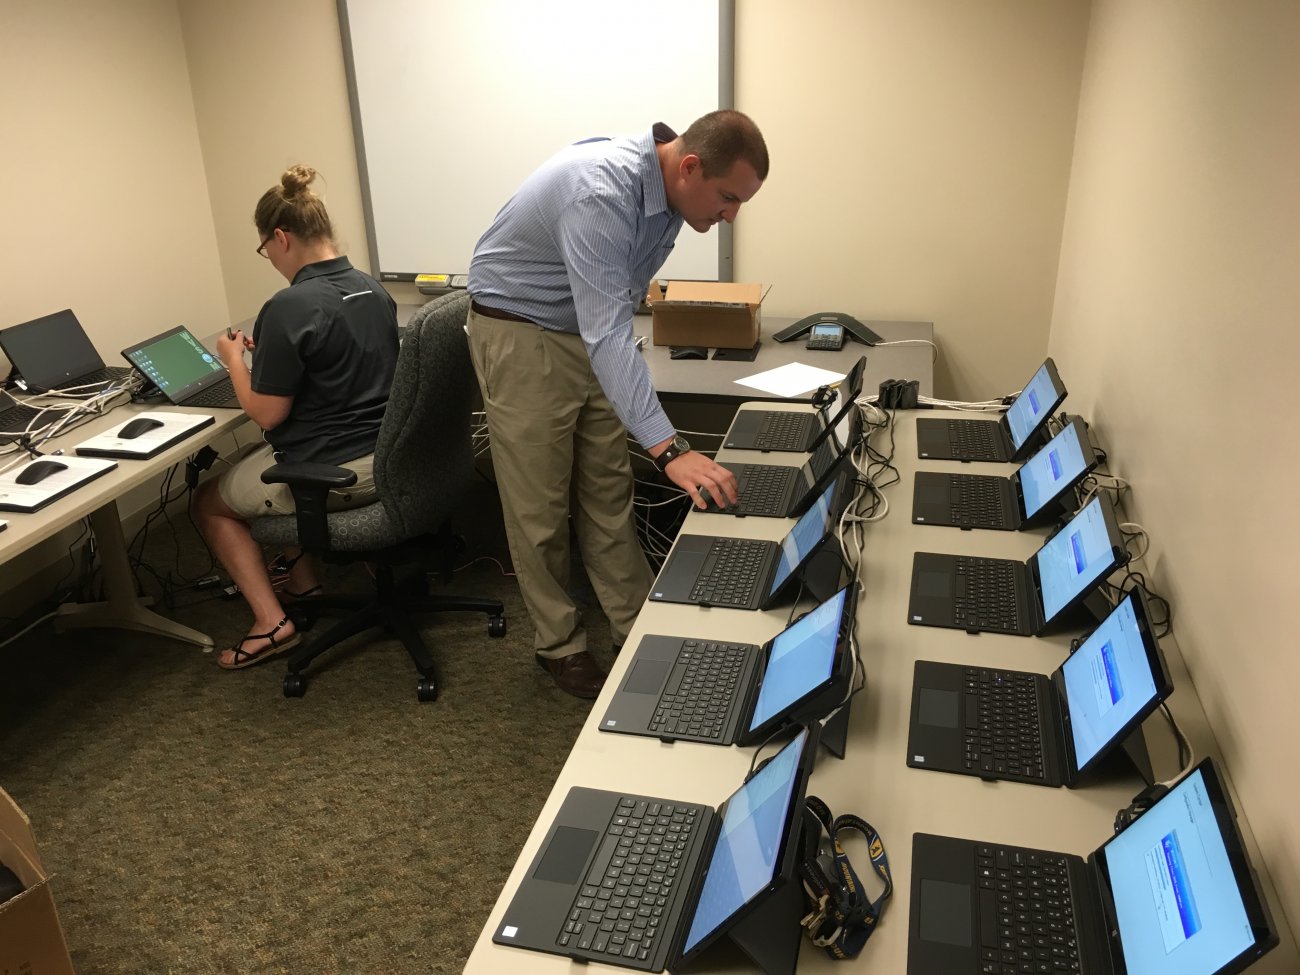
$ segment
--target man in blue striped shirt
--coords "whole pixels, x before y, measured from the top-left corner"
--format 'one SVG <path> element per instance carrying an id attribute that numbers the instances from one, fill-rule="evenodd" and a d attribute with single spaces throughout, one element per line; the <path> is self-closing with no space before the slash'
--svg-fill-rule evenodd
<path id="1" fill-rule="evenodd" d="M 572 516 L 584 565 L 610 625 L 615 647 L 627 636 L 654 580 L 637 540 L 632 508 L 633 480 L 625 436 L 632 434 L 662 471 L 702 508 L 701 490 L 735 503 L 735 476 L 679 438 L 661 406 L 644 361 L 634 345 L 633 313 L 672 248 L 683 223 L 702 234 L 721 221 L 731 222 L 767 179 L 767 149 L 757 126 L 743 113 L 721 110 L 700 118 L 680 136 L 661 123 L 639 136 L 588 140 L 561 151 L 527 178 L 476 245 L 468 276 L 473 305 L 468 317 L 470 348 L 484 401 L 507 534 L 522 594 L 536 628 L 536 660 L 568 694 L 591 699 L 599 693 L 606 673 L 588 651 L 579 611 L 569 595 L 569 520 Z"/>

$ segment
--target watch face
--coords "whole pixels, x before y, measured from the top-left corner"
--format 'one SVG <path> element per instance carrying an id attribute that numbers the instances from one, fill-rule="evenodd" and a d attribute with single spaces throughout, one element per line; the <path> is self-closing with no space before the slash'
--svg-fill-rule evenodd
<path id="1" fill-rule="evenodd" d="M 688 441 L 680 435 L 676 435 L 672 442 L 672 448 L 679 453 L 686 451 L 691 449 Z"/>

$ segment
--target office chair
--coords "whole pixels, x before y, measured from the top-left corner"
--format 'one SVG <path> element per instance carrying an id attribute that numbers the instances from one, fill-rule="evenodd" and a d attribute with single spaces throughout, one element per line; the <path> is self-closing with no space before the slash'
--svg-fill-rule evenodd
<path id="1" fill-rule="evenodd" d="M 303 672 L 319 654 L 348 637 L 379 625 L 398 636 L 422 674 L 417 684 L 417 700 L 430 702 L 437 697 L 437 678 L 433 661 L 412 619 L 416 613 L 451 611 L 484 612 L 489 618 L 488 634 L 498 638 L 507 631 L 503 606 L 498 600 L 427 594 L 428 571 L 441 571 L 445 580 L 464 543 L 450 531 L 448 518 L 476 482 L 469 416 L 477 387 L 464 330 L 469 300 L 466 292 L 455 292 L 434 299 L 417 311 L 404 330 L 390 397 L 375 448 L 374 469 L 378 500 L 363 507 L 328 514 L 324 508 L 328 490 L 355 482 L 356 473 L 328 465 L 305 463 L 276 464 L 261 475 L 266 483 L 287 483 L 295 499 L 295 515 L 256 518 L 251 524 L 255 539 L 268 545 L 296 545 L 330 563 L 371 562 L 377 589 L 372 597 L 329 595 L 301 599 L 290 610 L 306 630 L 331 609 L 352 612 L 291 656 L 282 689 L 286 697 L 301 697 L 308 683 Z M 415 567 L 405 579 L 397 579 L 398 567 Z"/>

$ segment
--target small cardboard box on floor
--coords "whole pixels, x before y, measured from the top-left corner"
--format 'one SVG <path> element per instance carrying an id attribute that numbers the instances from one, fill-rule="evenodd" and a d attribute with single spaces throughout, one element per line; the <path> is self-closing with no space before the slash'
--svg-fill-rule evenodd
<path id="1" fill-rule="evenodd" d="M 50 888 L 48 876 L 40 861 L 29 819 L 8 794 L 0 788 L 0 861 L 17 875 L 26 890 L 0 905 L 0 972 L 11 972 L 26 975 L 75 975 Z"/>
<path id="2" fill-rule="evenodd" d="M 665 293 L 657 281 L 651 284 L 646 299 L 651 308 L 653 343 L 658 346 L 700 346 L 717 348 L 750 349 L 758 343 L 761 331 L 762 286 L 758 284 L 688 281 L 671 281 Z"/>

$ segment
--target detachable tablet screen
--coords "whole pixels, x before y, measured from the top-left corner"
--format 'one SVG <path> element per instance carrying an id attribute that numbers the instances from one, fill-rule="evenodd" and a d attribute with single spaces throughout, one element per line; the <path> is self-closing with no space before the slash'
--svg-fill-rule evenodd
<path id="1" fill-rule="evenodd" d="M 757 700 L 749 726 L 750 731 L 779 716 L 829 680 L 833 672 L 847 591 L 841 590 L 774 638 Z"/>
<path id="2" fill-rule="evenodd" d="M 124 351 L 124 356 L 174 402 L 200 386 L 216 374 L 225 374 L 225 367 L 186 328 L 180 326 L 144 343 Z"/>
<path id="3" fill-rule="evenodd" d="M 1048 622 L 1081 594 L 1093 587 L 1116 566 L 1115 541 L 1111 537 L 1102 509 L 1102 497 L 1098 494 L 1035 554 L 1041 588 L 1044 619 Z"/>
<path id="4" fill-rule="evenodd" d="M 1024 516 L 1031 517 L 1084 474 L 1087 464 L 1076 425 L 1070 423 L 1021 467 L 1019 477 L 1024 503 Z"/>
<path id="5" fill-rule="evenodd" d="M 831 528 L 832 502 L 839 478 L 833 480 L 781 541 L 779 561 L 768 593 L 769 597 L 777 592 L 793 571 L 807 559 Z"/>
<path id="6" fill-rule="evenodd" d="M 1056 387 L 1049 366 L 1046 361 L 1009 407 L 1006 414 L 1013 446 L 1017 450 L 1046 420 L 1064 394 L 1064 390 Z"/>

